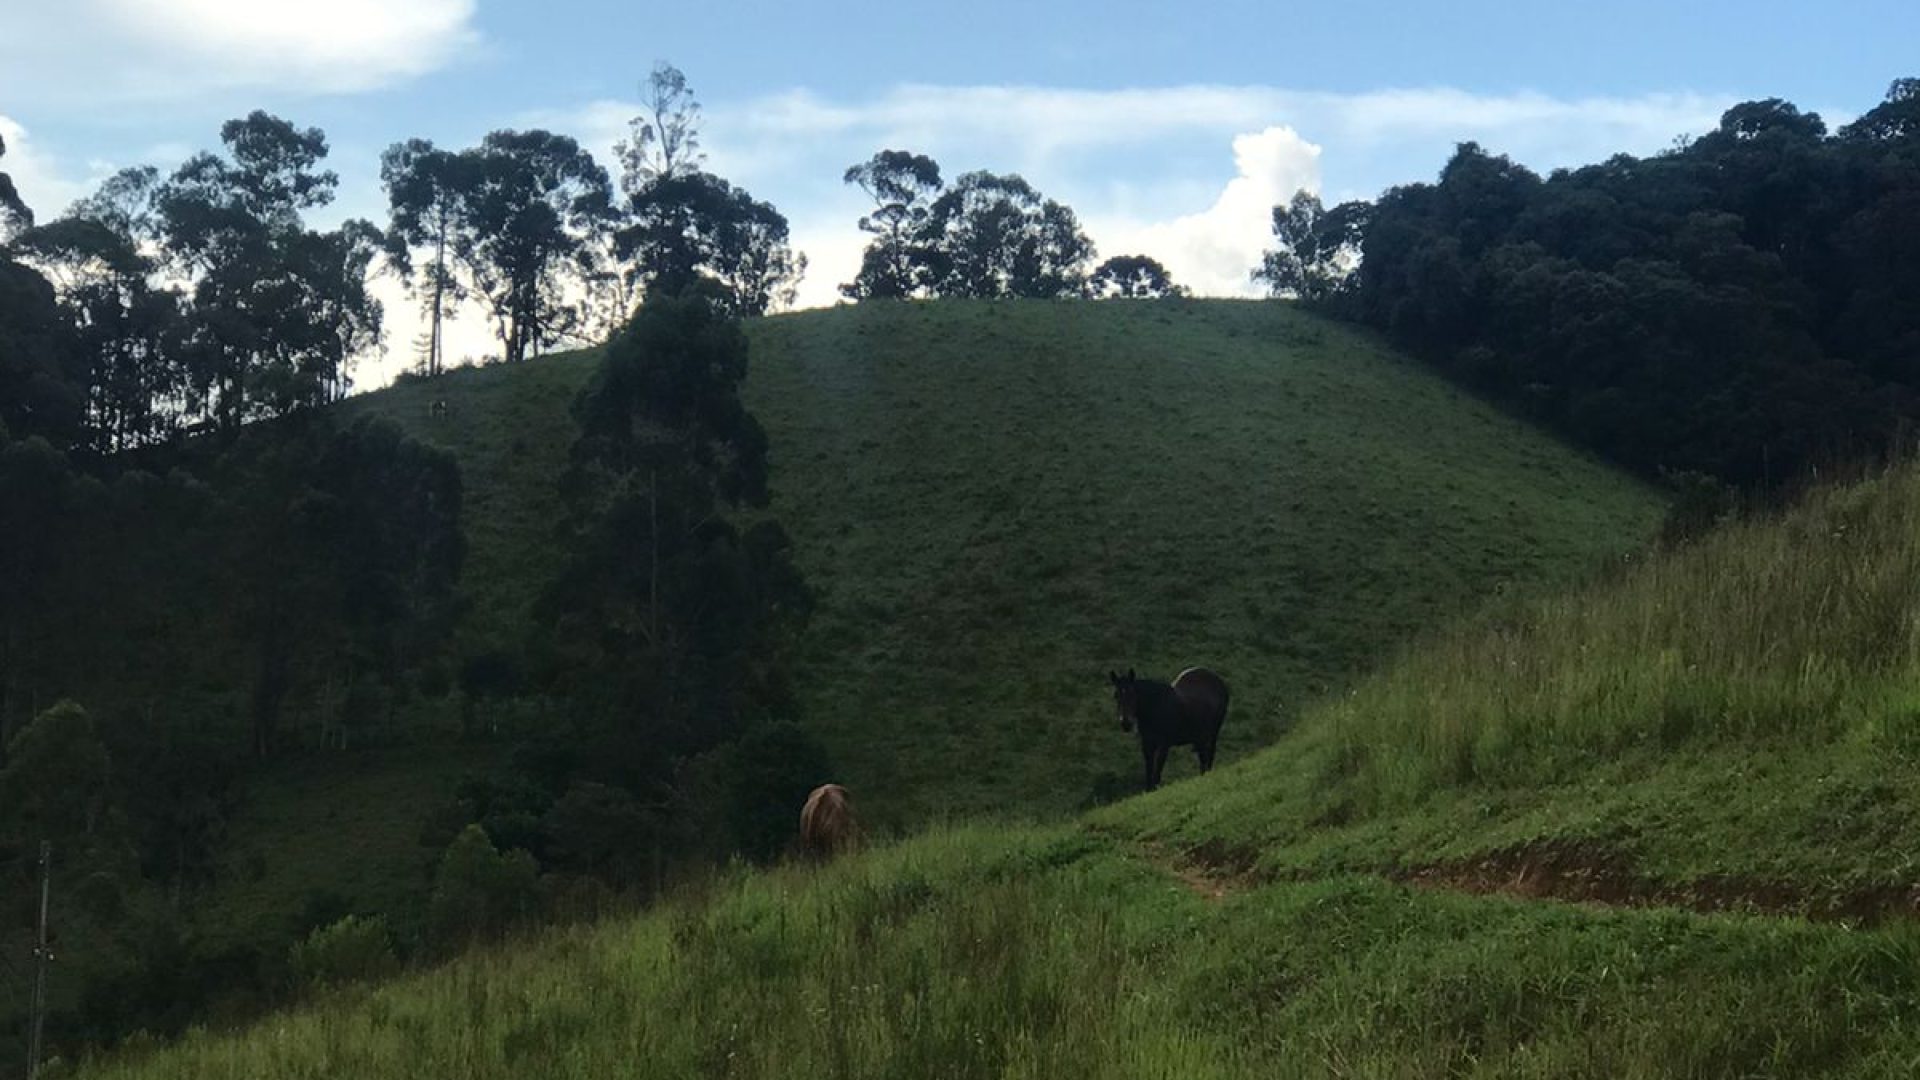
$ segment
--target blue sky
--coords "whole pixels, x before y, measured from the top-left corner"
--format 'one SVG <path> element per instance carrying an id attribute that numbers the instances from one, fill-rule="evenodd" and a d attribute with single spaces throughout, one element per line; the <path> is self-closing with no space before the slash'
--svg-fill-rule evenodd
<path id="1" fill-rule="evenodd" d="M 1144 251 L 1204 293 L 1241 293 L 1264 236 L 1266 208 L 1301 186 L 1334 201 L 1433 176 L 1455 142 L 1471 138 L 1540 169 L 1659 149 L 1707 126 L 1733 101 L 1779 95 L 1840 122 L 1876 104 L 1893 78 L 1920 73 L 1920 3 L 1446 3 L 1016 4 L 990 0 L 950 5 L 443 0 L 0 0 L 0 129 L 10 148 L 5 165 L 44 218 L 116 167 L 145 162 L 168 168 L 191 151 L 215 146 L 221 121 L 259 106 L 328 131 L 343 190 L 329 216 L 385 216 L 375 168 L 382 147 L 411 135 L 462 148 L 493 128 L 541 125 L 576 136 L 607 161 L 654 60 L 682 67 L 705 107 L 708 166 L 783 209 L 812 265 L 802 303 L 827 302 L 858 261 L 860 196 L 838 183 L 845 166 L 887 146 L 930 152 L 951 176 L 976 168 L 1019 172 L 1077 211 L 1104 255 Z M 363 365 L 361 384 L 383 383 L 404 362 L 412 312 L 396 295 L 389 307 L 393 355 Z M 490 350 L 483 321 L 462 319 L 454 353 Z"/>

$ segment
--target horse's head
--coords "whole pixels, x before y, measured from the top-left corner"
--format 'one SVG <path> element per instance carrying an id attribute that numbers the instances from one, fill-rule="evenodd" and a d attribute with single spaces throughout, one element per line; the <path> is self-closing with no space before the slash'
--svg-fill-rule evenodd
<path id="1" fill-rule="evenodd" d="M 1137 721 L 1137 680 L 1134 670 L 1130 668 L 1124 676 L 1110 671 L 1110 681 L 1112 685 L 1122 731 L 1132 731 Z"/>

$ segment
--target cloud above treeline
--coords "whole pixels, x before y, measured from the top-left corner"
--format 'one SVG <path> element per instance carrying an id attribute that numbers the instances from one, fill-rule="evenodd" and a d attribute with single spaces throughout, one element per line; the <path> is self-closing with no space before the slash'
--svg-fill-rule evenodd
<path id="1" fill-rule="evenodd" d="M 1539 94 L 1483 95 L 1449 88 L 1393 89 L 1354 94 L 1306 92 L 1267 87 L 1190 86 L 1153 89 L 1087 90 L 1028 87 L 945 87 L 908 85 L 869 101 L 835 101 L 805 90 L 709 105 L 705 113 L 709 167 L 781 208 L 812 265 L 801 291 L 802 305 L 833 302 L 836 287 L 855 273 L 864 239 L 853 224 L 868 207 L 839 181 L 846 166 L 888 147 L 926 153 L 939 161 L 948 179 L 974 169 L 1018 173 L 1077 212 L 1102 255 L 1145 253 L 1165 263 L 1176 278 L 1204 295 L 1254 295 L 1248 275 L 1268 242 L 1272 207 L 1305 189 L 1329 201 L 1373 197 L 1392 184 L 1432 178 L 1456 143 L 1473 139 L 1541 171 L 1603 159 L 1617 152 L 1651 153 L 1713 126 L 1732 98 L 1690 94 L 1658 94 L 1616 98 L 1561 99 Z M 599 155 L 607 155 L 639 107 L 635 101 L 599 101 L 572 108 L 528 113 L 520 121 L 571 132 Z"/>
<path id="2" fill-rule="evenodd" d="M 1473 140 L 1538 170 L 1589 163 L 1622 152 L 1654 154 L 1681 136 L 1709 130 L 1734 98 L 1687 94 L 1569 100 L 1533 94 L 1483 96 L 1447 88 L 1328 95 L 1269 88 L 1191 87 L 1098 91 L 1037 88 L 902 86 L 868 102 L 835 101 L 803 90 L 743 100 L 710 100 L 703 118 L 708 167 L 777 206 L 791 222 L 793 244 L 810 258 L 798 300 L 802 307 L 835 303 L 838 285 L 855 275 L 867 237 L 854 224 L 868 208 L 863 195 L 840 181 L 846 167 L 888 147 L 926 153 L 939 161 L 948 180 L 973 169 L 1019 173 L 1076 211 L 1102 256 L 1139 253 L 1157 258 L 1201 296 L 1258 296 L 1249 274 L 1270 242 L 1271 209 L 1305 189 L 1333 201 L 1373 197 L 1392 184 L 1432 179 L 1458 142 Z M 548 128 L 574 135 L 605 164 L 639 108 L 638 101 L 598 101 L 568 108 L 528 111 L 502 125 Z M 455 356 L 496 351 L 477 312 L 468 314 L 452 332 Z M 404 344 L 415 334 L 408 304 L 389 305 L 393 341 Z M 362 372 L 363 381 L 379 384 L 406 364 L 398 348 L 381 369 Z"/>
<path id="3" fill-rule="evenodd" d="M 37 220 L 50 220 L 58 211 L 86 193 L 88 178 L 64 175 L 55 163 L 42 154 L 32 131 L 11 117 L 0 113 L 0 142 L 4 143 L 5 153 L 0 159 L 0 170 L 11 177 L 30 210 L 34 212 Z"/>
<path id="4" fill-rule="evenodd" d="M 1714 126 L 1731 97 L 1689 94 L 1563 99 L 1533 93 L 1489 95 L 1448 88 L 1386 89 L 1350 95 L 1257 87 L 1196 86 L 1111 90 L 1000 86 L 901 86 L 866 100 L 838 100 L 803 89 L 739 100 L 716 96 L 689 72 L 705 110 L 703 133 L 709 168 L 778 207 L 791 221 L 793 243 L 811 263 L 799 297 L 803 307 L 836 302 L 838 285 L 854 276 L 866 238 L 854 224 L 870 206 L 840 179 L 846 167 L 889 147 L 925 153 L 937 159 L 949 181 L 967 171 L 1017 172 L 1076 212 L 1102 255 L 1145 254 L 1161 260 L 1179 281 L 1203 295 L 1254 296 L 1249 274 L 1270 241 L 1271 209 L 1304 188 L 1328 202 L 1375 197 L 1389 185 L 1432 179 L 1458 142 L 1473 140 L 1539 171 L 1597 161 L 1619 152 L 1647 155 Z M 195 77 L 234 80 L 257 77 L 267 57 L 313 82 L 346 90 L 418 71 L 471 35 L 472 0 L 423 0 L 401 8 L 372 0 L 334 0 L 326 17 L 284 13 L 245 18 L 246 0 L 179 0 L 211 21 L 233 13 L 226 44 L 203 46 L 209 56 L 254 50 L 257 56 Z M 605 164 L 639 108 L 637 100 L 599 100 L 503 114 L 488 127 L 543 127 L 575 136 Z M 377 147 L 424 132 L 361 127 L 352 134 L 362 157 L 339 153 L 328 163 L 342 174 L 341 199 L 330 216 L 386 217 L 377 179 Z M 56 170 L 27 140 L 14 169 L 31 204 L 48 216 L 105 171 L 137 161 L 89 162 L 84 170 Z M 388 282 L 389 356 L 363 365 L 359 383 L 379 386 L 408 364 L 416 314 Z M 163 53 L 168 28 L 127 15 L 135 0 L 75 0 L 80 13 L 114 12 L 118 30 Z M 452 330 L 450 354 L 481 356 L 497 351 L 487 322 L 477 310 L 465 313 Z M 0 17 L 0 43 L 7 34 L 11 14 Z M 197 147 L 216 143 L 211 128 Z M 0 44 L 0 72 L 10 60 Z"/>
<path id="5" fill-rule="evenodd" d="M 371 90 L 438 69 L 480 40 L 473 23 L 475 0 L 60 0 L 25 0 L 0 6 L 0 100 L 21 100 L 56 93 L 63 104 L 185 101 L 215 91 L 257 88 L 285 93 L 334 94 Z"/>

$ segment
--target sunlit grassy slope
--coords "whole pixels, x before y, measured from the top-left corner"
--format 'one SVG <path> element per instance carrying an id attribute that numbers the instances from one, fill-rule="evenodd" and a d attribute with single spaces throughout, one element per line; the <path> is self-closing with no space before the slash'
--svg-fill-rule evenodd
<path id="1" fill-rule="evenodd" d="M 898 824 L 943 814 L 1056 814 L 1137 776 L 1137 750 L 1111 719 L 1104 672 L 1131 665 L 1166 678 L 1190 663 L 1215 666 L 1235 689 L 1222 755 L 1230 761 L 1273 739 L 1306 702 L 1413 636 L 1505 587 L 1568 579 L 1642 545 L 1662 512 L 1654 494 L 1464 395 L 1361 334 L 1277 303 L 1180 302 L 872 304 L 756 320 L 747 400 L 771 435 L 776 505 L 821 602 L 800 676 L 803 705 L 871 817 Z M 358 399 L 352 407 L 385 412 L 460 455 L 466 480 L 473 638 L 510 640 L 530 632 L 525 611 L 555 566 L 553 482 L 572 436 L 566 406 L 595 359 L 582 354 L 455 373 Z"/>
<path id="2" fill-rule="evenodd" d="M 1865 484 L 1821 492 L 1781 520 L 1743 524 L 1607 583 L 1496 609 L 1450 630 L 1320 711 L 1280 748 L 1195 784 L 1159 792 L 1098 815 L 1111 829 L 1179 846 L 1204 846 L 1218 858 L 1268 874 L 1326 873 L 1336 869 L 1399 869 L 1495 853 L 1494 865 L 1552 875 L 1569 863 L 1601 876 L 1600 893 L 1675 894 L 1729 906 L 1759 903 L 1818 911 L 1920 914 L 1920 469 L 1907 467 Z"/>
<path id="3" fill-rule="evenodd" d="M 182 1047 L 83 1074 L 173 1080 L 280 1076 L 393 1078 L 587 1077 L 1104 1078 L 1533 1076 L 1566 1077 L 1825 1075 L 1830 1070 L 1896 1076 L 1917 1045 L 1900 1022 L 1920 981 L 1920 941 L 1913 936 L 1661 913 L 1610 913 L 1409 891 L 1361 876 L 1282 885 L 1209 903 L 1106 844 L 1058 831 L 1002 830 L 937 835 L 816 877 L 792 871 L 746 881 L 715 898 L 638 920 L 549 935 L 375 990 L 343 993 L 238 1037 L 192 1036 Z"/>
<path id="4" fill-rule="evenodd" d="M 826 869 L 737 875 L 644 916 L 529 939 L 379 988 L 343 991 L 241 1035 L 196 1035 L 175 1049 L 119 1057 L 84 1075 L 140 1078 L 343 1075 L 414 1078 L 519 1076 L 1388 1077 L 1914 1076 L 1920 1048 L 1920 925 L 1914 921 L 1920 812 L 1920 470 L 1905 469 L 1556 596 L 1514 602 L 1452 628 L 1308 713 L 1277 745 L 1242 762 L 1058 825 L 940 829 Z"/>

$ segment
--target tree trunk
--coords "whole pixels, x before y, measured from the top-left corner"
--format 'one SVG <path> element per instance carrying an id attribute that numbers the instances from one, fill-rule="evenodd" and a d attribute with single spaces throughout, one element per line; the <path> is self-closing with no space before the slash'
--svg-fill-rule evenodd
<path id="1" fill-rule="evenodd" d="M 0 638 L 0 768 L 4 768 L 7 762 L 6 749 L 9 737 L 8 724 L 13 697 L 13 662 L 16 632 L 12 619 L 7 619 L 4 636 Z"/>
<path id="2" fill-rule="evenodd" d="M 259 666 L 252 704 L 252 742 L 255 755 L 260 758 L 267 758 L 274 748 L 279 712 L 287 687 L 287 660 L 281 634 L 276 623 L 269 621 L 268 628 L 261 638 Z"/>
<path id="3" fill-rule="evenodd" d="M 447 223 L 443 214 L 437 222 L 434 270 L 434 284 L 430 332 L 430 344 L 428 360 L 428 374 L 435 377 L 442 371 L 442 318 L 445 288 L 446 238 Z"/>
<path id="4" fill-rule="evenodd" d="M 649 613 L 649 645 L 656 650 L 660 647 L 659 638 L 659 614 L 658 591 L 659 561 L 659 534 L 657 506 L 658 491 L 657 482 L 657 467 L 649 471 L 649 497 L 650 533 L 649 540 L 650 568 L 648 605 Z"/>

